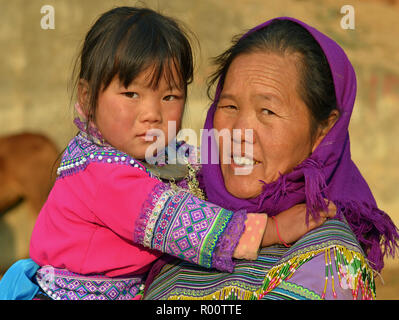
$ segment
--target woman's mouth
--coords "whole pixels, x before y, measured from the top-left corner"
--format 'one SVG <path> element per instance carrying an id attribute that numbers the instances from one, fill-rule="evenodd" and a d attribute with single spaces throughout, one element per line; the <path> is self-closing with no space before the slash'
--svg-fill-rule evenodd
<path id="1" fill-rule="evenodd" d="M 243 156 L 233 155 L 232 159 L 234 164 L 238 166 L 253 166 L 259 164 L 260 162 L 250 157 Z"/>

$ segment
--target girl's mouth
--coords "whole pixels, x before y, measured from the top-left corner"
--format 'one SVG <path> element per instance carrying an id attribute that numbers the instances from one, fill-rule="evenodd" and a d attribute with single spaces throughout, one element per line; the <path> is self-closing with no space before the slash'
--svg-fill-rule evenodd
<path id="1" fill-rule="evenodd" d="M 136 137 L 140 138 L 147 142 L 151 142 L 157 140 L 157 139 L 161 134 L 158 129 L 151 129 L 143 133 L 136 136 Z"/>

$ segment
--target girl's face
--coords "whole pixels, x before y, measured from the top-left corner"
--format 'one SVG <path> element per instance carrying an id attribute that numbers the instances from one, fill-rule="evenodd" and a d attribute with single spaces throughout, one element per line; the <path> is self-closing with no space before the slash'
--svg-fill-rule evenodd
<path id="1" fill-rule="evenodd" d="M 135 158 L 140 159 L 145 158 L 147 148 L 160 138 L 154 135 L 153 141 L 146 141 L 146 134 L 152 135 L 150 129 L 157 129 L 163 132 L 165 139 L 165 146 L 174 138 L 175 131 L 169 138 L 168 131 L 168 121 L 174 121 L 176 130 L 179 130 L 185 102 L 185 93 L 184 88 L 170 87 L 170 82 L 167 81 L 165 75 L 161 77 L 158 87 L 154 89 L 150 84 L 154 69 L 151 66 L 139 74 L 126 89 L 117 76 L 113 79 L 108 87 L 104 91 L 100 91 L 98 101 L 95 120 L 95 124 L 101 133 L 104 139 L 115 148 L 126 153 Z M 172 69 L 172 75 L 174 79 L 178 79 L 177 70 Z"/>

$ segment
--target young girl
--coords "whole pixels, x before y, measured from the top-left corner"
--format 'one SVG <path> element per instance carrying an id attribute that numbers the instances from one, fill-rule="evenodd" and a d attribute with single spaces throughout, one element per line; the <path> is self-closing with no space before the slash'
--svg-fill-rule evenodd
<path id="1" fill-rule="evenodd" d="M 58 299 L 140 299 L 147 273 L 154 261 L 165 253 L 204 267 L 232 272 L 234 265 L 233 258 L 255 259 L 263 238 L 267 219 L 265 214 L 248 214 L 244 211 L 231 212 L 204 200 L 195 176 L 195 167 L 151 166 L 145 162 L 147 149 L 155 141 L 148 141 L 148 135 L 156 141 L 159 137 L 153 134 L 154 129 L 169 138 L 168 122 L 174 122 L 179 129 L 184 108 L 188 84 L 192 81 L 193 67 L 191 47 L 185 35 L 176 22 L 151 10 L 128 7 L 120 7 L 107 12 L 98 19 L 86 36 L 81 55 L 77 88 L 78 98 L 77 109 L 85 122 L 75 119 L 80 131 L 69 143 L 62 158 L 57 180 L 39 215 L 31 237 L 30 256 L 39 267 L 34 276 L 41 290 L 36 297 Z"/>

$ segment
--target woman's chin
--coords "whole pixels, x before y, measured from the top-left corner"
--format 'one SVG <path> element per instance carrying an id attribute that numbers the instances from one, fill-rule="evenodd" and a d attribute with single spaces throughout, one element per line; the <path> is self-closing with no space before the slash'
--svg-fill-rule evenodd
<path id="1" fill-rule="evenodd" d="M 261 193 L 263 184 L 259 180 L 253 172 L 247 175 L 239 175 L 235 174 L 233 170 L 225 170 L 227 171 L 222 170 L 226 189 L 229 193 L 238 198 L 247 199 L 257 197 Z"/>
<path id="2" fill-rule="evenodd" d="M 260 195 L 263 189 L 264 183 L 271 183 L 279 178 L 279 174 L 268 175 L 266 178 L 265 172 L 265 168 L 263 163 L 259 163 L 250 167 L 246 168 L 243 166 L 238 166 L 232 162 L 231 164 L 227 164 L 221 165 L 221 169 L 225 184 L 226 189 L 229 193 L 238 198 L 247 199 L 254 198 Z"/>
<path id="3" fill-rule="evenodd" d="M 232 195 L 237 198 L 244 199 L 249 199 L 257 197 L 261 192 L 261 184 L 259 188 L 257 188 L 253 185 L 257 184 L 253 182 L 252 185 L 248 186 L 247 184 L 239 184 L 235 183 L 227 185 L 226 183 L 226 187 L 227 191 Z"/>

